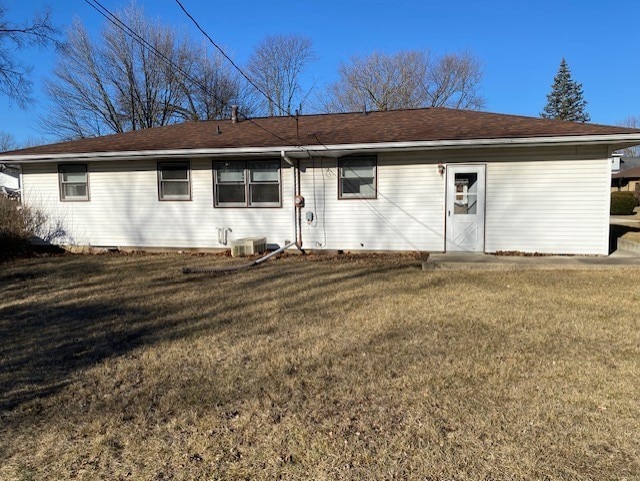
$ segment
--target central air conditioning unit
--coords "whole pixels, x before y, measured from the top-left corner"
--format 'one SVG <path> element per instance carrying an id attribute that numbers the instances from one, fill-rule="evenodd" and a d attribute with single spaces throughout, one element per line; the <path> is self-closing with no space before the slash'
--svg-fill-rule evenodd
<path id="1" fill-rule="evenodd" d="M 231 253 L 232 257 L 240 257 L 258 254 L 266 251 L 267 247 L 266 238 L 262 237 L 253 237 L 249 238 L 243 238 L 235 240 L 231 242 Z"/>

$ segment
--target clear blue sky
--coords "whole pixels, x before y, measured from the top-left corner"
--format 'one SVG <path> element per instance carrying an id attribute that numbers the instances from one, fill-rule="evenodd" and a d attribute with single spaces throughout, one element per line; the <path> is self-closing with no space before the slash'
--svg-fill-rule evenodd
<path id="1" fill-rule="evenodd" d="M 561 58 L 565 57 L 576 81 L 582 83 L 592 122 L 615 125 L 630 115 L 640 115 L 640 37 L 630 28 L 640 16 L 640 3 L 636 0 L 539 0 L 533 1 L 429 0 L 283 0 L 239 1 L 183 0 L 185 6 L 215 40 L 240 64 L 246 61 L 256 43 L 270 33 L 303 33 L 312 39 L 319 60 L 309 67 L 308 75 L 321 86 L 336 79 L 338 66 L 355 55 L 364 55 L 376 50 L 388 53 L 409 49 L 429 49 L 437 54 L 470 49 L 484 64 L 483 93 L 487 101 L 485 110 L 504 113 L 538 116 L 543 107 Z M 6 98 L 0 98 L 0 130 L 14 135 L 19 142 L 36 139 L 55 141 L 40 132 L 35 119 L 47 112 L 46 101 L 41 94 L 42 82 L 52 73 L 56 58 L 55 51 L 35 49 L 16 53 L 32 65 L 36 102 L 24 111 Z M 16 21 L 27 17 L 47 4 L 51 6 L 55 23 L 65 29 L 77 15 L 92 34 L 98 35 L 104 19 L 82 0 L 5 0 L 7 18 Z M 173 0 L 137 0 L 148 16 L 159 17 L 165 22 L 176 26 L 195 39 L 203 39 Z M 106 7 L 113 11 L 127 6 L 130 0 L 101 0 Z"/>

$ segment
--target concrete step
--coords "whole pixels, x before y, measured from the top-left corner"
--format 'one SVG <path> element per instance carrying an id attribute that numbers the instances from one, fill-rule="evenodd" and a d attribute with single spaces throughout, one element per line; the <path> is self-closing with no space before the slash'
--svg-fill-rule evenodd
<path id="1" fill-rule="evenodd" d="M 623 237 L 617 239 L 617 249 L 627 252 L 631 252 L 640 254 L 640 243 L 626 239 Z"/>

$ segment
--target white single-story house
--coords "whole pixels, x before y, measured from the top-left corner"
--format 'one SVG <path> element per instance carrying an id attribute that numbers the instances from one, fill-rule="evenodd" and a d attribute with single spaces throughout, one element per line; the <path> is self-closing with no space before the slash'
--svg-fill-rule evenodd
<path id="1" fill-rule="evenodd" d="M 332 114 L 193 122 L 36 147 L 0 154 L 0 162 L 20 163 L 22 167 L 24 203 L 41 209 L 66 232 L 60 243 L 85 246 L 140 248 L 227 248 L 234 239 L 264 237 L 269 245 L 281 247 L 293 243 L 304 249 L 391 251 L 468 251 L 608 255 L 611 156 L 614 151 L 640 143 L 640 130 L 636 129 L 440 108 L 407 110 Z"/>

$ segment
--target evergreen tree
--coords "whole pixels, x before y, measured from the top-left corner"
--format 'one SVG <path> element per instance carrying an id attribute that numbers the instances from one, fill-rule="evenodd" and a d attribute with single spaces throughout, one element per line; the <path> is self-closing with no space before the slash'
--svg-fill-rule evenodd
<path id="1" fill-rule="evenodd" d="M 590 115 L 585 110 L 587 102 L 583 97 L 583 92 L 582 85 L 574 81 L 571 76 L 571 73 L 564 58 L 563 57 L 558 72 L 555 77 L 551 93 L 547 95 L 547 103 L 543 111 L 539 116 L 550 119 L 559 119 L 580 122 L 590 122 Z"/>

